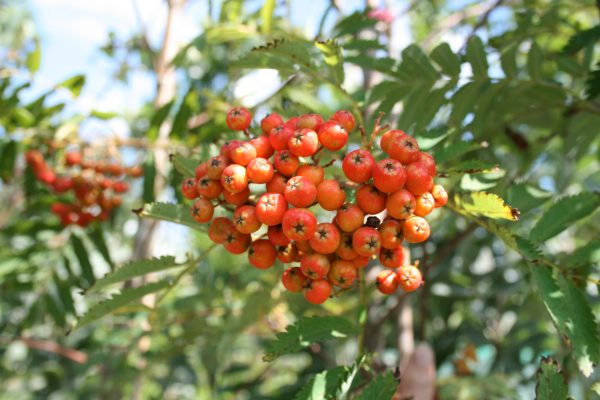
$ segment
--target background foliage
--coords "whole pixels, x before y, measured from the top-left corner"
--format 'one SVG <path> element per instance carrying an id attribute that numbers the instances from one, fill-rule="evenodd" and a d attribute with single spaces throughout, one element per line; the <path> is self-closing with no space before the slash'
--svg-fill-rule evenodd
<path id="1" fill-rule="evenodd" d="M 597 398 L 600 392 L 598 316 L 600 245 L 600 74 L 598 8 L 592 0 L 461 2 L 431 0 L 408 3 L 404 13 L 416 42 L 398 50 L 389 24 L 368 16 L 369 8 L 347 15 L 332 1 L 314 38 L 289 22 L 287 3 L 228 1 L 214 3 L 201 35 L 180 47 L 172 61 L 178 86 L 171 99 L 156 98 L 128 119 L 133 133 L 130 141 L 109 142 L 125 159 L 144 163 L 145 178 L 110 222 L 86 229 L 62 228 L 47 210 L 56 197 L 34 181 L 21 158 L 24 151 L 35 146 L 57 160 L 65 149 L 81 143 L 77 132 L 83 121 L 116 117 L 99 111 L 80 116 L 64 110 L 70 102 L 76 102 L 87 77 L 74 76 L 32 100 L 26 95 L 41 58 L 39 41 L 27 12 L 19 2 L 0 1 L 0 205 L 0 397 L 11 398 L 280 398 L 390 398 L 398 385 L 392 370 L 413 351 L 397 338 L 408 336 L 431 345 L 435 354 L 438 396 L 443 399 L 510 398 Z M 373 290 L 374 265 L 367 277 L 369 305 L 366 315 L 365 356 L 355 351 L 361 310 L 355 291 L 317 307 L 281 290 L 277 274 L 252 269 L 240 258 L 211 247 L 202 227 L 190 219 L 176 188 L 199 159 L 217 151 L 216 143 L 236 136 L 225 129 L 224 114 L 235 103 L 235 84 L 260 69 L 277 70 L 281 86 L 254 105 L 259 117 L 272 110 L 285 115 L 350 108 L 368 128 L 382 111 L 387 122 L 415 135 L 422 148 L 433 152 L 452 201 L 432 219 L 433 235 L 426 244 L 411 247 L 411 258 L 420 260 L 427 283 L 416 295 L 383 297 Z M 110 37 L 103 51 L 118 67 L 117 79 L 127 80 L 130 68 L 144 68 L 155 74 L 159 89 L 172 60 L 161 60 L 161 51 L 150 47 L 142 34 L 132 38 Z M 171 221 L 192 229 L 177 231 L 172 254 L 159 258 L 139 249 L 152 222 L 139 222 L 140 231 L 130 229 L 140 221 Z M 399 316 L 412 312 L 412 326 Z M 171 9 L 186 5 L 181 1 L 170 1 Z M 178 155 L 165 162 L 167 153 Z"/>

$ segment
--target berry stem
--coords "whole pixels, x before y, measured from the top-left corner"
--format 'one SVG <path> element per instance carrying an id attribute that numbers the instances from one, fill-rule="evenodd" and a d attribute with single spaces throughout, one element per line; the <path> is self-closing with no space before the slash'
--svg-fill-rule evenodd
<path id="1" fill-rule="evenodd" d="M 316 151 L 311 157 L 312 160 L 314 164 L 318 166 L 320 162 L 320 157 L 316 157 L 318 153 L 322 151 L 325 148 L 321 145 L 320 144 L 318 148 Z"/>
<path id="2" fill-rule="evenodd" d="M 376 137 L 383 133 L 385 133 L 388 129 L 389 131 L 389 125 L 387 124 L 380 126 L 381 120 L 385 115 L 382 111 L 377 118 L 372 132 L 369 139 L 367 149 L 370 150 L 373 146 Z"/>
<path id="3" fill-rule="evenodd" d="M 366 292 L 365 277 L 365 269 L 361 267 L 358 271 L 358 277 L 359 303 L 358 315 L 359 335 L 357 340 L 358 358 L 365 354 L 365 337 L 367 324 L 368 308 Z"/>

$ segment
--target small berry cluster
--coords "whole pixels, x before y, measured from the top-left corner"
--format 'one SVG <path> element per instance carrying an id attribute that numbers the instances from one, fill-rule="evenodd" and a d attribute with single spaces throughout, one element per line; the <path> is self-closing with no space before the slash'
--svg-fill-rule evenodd
<path id="1" fill-rule="evenodd" d="M 37 150 L 28 150 L 25 155 L 26 162 L 32 170 L 37 180 L 43 183 L 53 192 L 59 194 L 65 194 L 72 190 L 74 197 L 70 202 L 56 202 L 52 204 L 51 211 L 59 217 L 63 226 L 74 224 L 84 227 L 95 221 L 104 221 L 108 219 L 112 210 L 120 205 L 122 201 L 120 195 L 128 191 L 129 187 L 128 183 L 122 179 L 125 175 L 132 177 L 140 177 L 143 173 L 141 166 L 124 167 L 118 163 L 94 162 L 84 160 L 80 152 L 72 151 L 65 154 L 64 159 L 64 165 L 68 171 L 59 174 L 46 162 L 41 152 Z"/>
<path id="2" fill-rule="evenodd" d="M 378 257 L 382 265 L 392 269 L 377 277 L 377 287 L 383 293 L 391 293 L 400 286 L 407 291 L 415 290 L 422 283 L 419 271 L 415 266 L 404 266 L 402 242 L 417 243 L 428 239 L 430 230 L 424 216 L 447 202 L 447 194 L 440 185 L 434 185 L 435 163 L 431 156 L 420 151 L 415 140 L 400 130 L 389 130 L 381 137 L 381 147 L 390 157 L 376 162 L 369 149 L 375 137 L 386 129 L 377 123 L 370 142 L 346 155 L 341 167 L 349 181 L 340 183 L 337 179 L 325 179 L 325 167 L 332 164 L 319 165 L 321 151 L 337 152 L 346 145 L 349 133 L 355 129 L 355 119 L 349 111 L 339 110 L 327 122 L 319 114 L 305 114 L 285 121 L 276 112 L 267 116 L 259 123 L 263 134 L 252 137 L 249 131 L 252 117 L 246 108 L 233 108 L 227 115 L 226 122 L 230 129 L 245 132 L 251 139 L 245 141 L 231 140 L 221 146 L 220 153 L 197 166 L 194 176 L 184 180 L 181 188 L 184 198 L 195 200 L 191 208 L 191 216 L 199 223 L 210 223 L 208 237 L 235 255 L 247 252 L 250 264 L 259 269 L 271 268 L 277 259 L 284 264 L 299 262 L 299 266 L 288 267 L 283 273 L 281 280 L 286 290 L 302 293 L 309 302 L 319 304 L 329 298 L 335 286 L 343 291 L 354 285 L 360 268 L 365 267 L 371 258 Z M 336 213 L 332 221 L 319 223 L 311 208 L 317 206 Z M 213 217 L 216 204 L 232 211 L 232 217 Z M 356 204 L 346 203 L 346 190 L 355 190 Z M 252 197 L 249 184 L 266 185 Z M 264 224 L 268 232 L 256 238 L 251 238 Z M 388 212 L 382 224 L 375 215 Z"/>

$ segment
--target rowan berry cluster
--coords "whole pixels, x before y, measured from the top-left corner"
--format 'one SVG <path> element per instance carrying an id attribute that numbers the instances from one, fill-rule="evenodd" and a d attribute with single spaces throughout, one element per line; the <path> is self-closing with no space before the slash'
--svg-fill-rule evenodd
<path id="1" fill-rule="evenodd" d="M 104 221 L 108 219 L 113 209 L 122 203 L 121 195 L 129 190 L 129 184 L 124 180 L 125 176 L 134 177 L 142 177 L 143 171 L 140 166 L 124 167 L 118 162 L 96 162 L 85 160 L 80 152 L 76 151 L 67 152 L 64 156 L 63 164 L 58 169 L 54 169 L 46 162 L 42 153 L 37 150 L 29 150 L 25 155 L 25 159 L 37 180 L 45 184 L 49 190 L 57 194 L 65 195 L 72 191 L 73 197 L 52 203 L 51 211 L 60 218 L 61 224 L 65 226 L 74 224 L 84 227 L 95 221 Z M 56 171 L 60 169 L 60 174 Z"/>
<path id="2" fill-rule="evenodd" d="M 190 215 L 199 223 L 210 223 L 208 234 L 210 239 L 235 255 L 247 252 L 250 264 L 259 269 L 271 268 L 278 259 L 283 264 L 299 263 L 284 270 L 281 280 L 286 290 L 302 293 L 309 302 L 319 304 L 328 299 L 334 290 L 340 291 L 354 286 L 360 268 L 364 268 L 373 257 L 387 268 L 377 277 L 376 284 L 380 292 L 388 294 L 394 292 L 399 286 L 406 291 L 413 291 L 421 285 L 421 274 L 415 266 L 406 266 L 402 242 L 417 243 L 425 241 L 430 233 L 429 225 L 423 217 L 447 202 L 447 194 L 441 185 L 434 185 L 435 163 L 430 155 L 420 151 L 416 141 L 401 130 L 386 130 L 377 123 L 370 140 L 363 148 L 352 151 L 344 157 L 341 166 L 347 179 L 325 179 L 325 168 L 333 162 L 320 166 L 322 152 L 336 152 L 344 148 L 356 123 L 350 111 L 336 111 L 327 122 L 319 114 L 305 114 L 286 120 L 274 112 L 260 121 L 261 134 L 253 137 L 249 130 L 253 118 L 247 109 L 237 107 L 228 112 L 226 122 L 230 129 L 244 132 L 251 138 L 246 141 L 231 140 L 221 146 L 220 153 L 197 166 L 194 176 L 184 180 L 181 188 L 183 196 L 194 201 Z M 378 134 L 384 132 L 381 138 L 381 147 L 388 157 L 377 162 L 372 154 L 369 146 Z M 320 208 L 336 214 L 330 222 L 319 222 L 313 209 Z M 232 211 L 232 217 L 214 216 L 216 205 Z M 352 203 L 346 201 L 353 193 L 356 200 Z M 260 235 L 263 224 L 267 233 Z"/>

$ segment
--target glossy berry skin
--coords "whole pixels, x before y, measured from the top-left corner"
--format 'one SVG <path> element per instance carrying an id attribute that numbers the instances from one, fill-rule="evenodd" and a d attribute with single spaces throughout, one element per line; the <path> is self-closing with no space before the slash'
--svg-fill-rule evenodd
<path id="1" fill-rule="evenodd" d="M 323 123 L 323 118 L 318 114 L 304 114 L 297 118 L 296 125 L 296 129 L 309 129 L 314 131 L 318 131 L 320 127 Z"/>
<path id="2" fill-rule="evenodd" d="M 229 161 L 231 160 L 230 155 L 231 149 L 232 149 L 240 145 L 242 142 L 238 140 L 231 140 L 226 142 L 221 146 L 220 151 L 220 155 L 224 157 Z"/>
<path id="3" fill-rule="evenodd" d="M 308 278 L 303 275 L 299 267 L 290 267 L 285 270 L 281 278 L 281 282 L 286 289 L 291 292 L 301 292 Z"/>
<path id="4" fill-rule="evenodd" d="M 269 240 L 263 239 L 258 239 L 251 244 L 248 250 L 248 259 L 251 265 L 259 269 L 267 269 L 273 266 L 276 260 L 277 253 L 275 247 Z"/>
<path id="5" fill-rule="evenodd" d="M 429 153 L 423 152 L 419 152 L 414 162 L 416 163 L 420 163 L 432 177 L 434 177 L 436 173 L 436 166 L 434 158 Z"/>
<path id="6" fill-rule="evenodd" d="M 350 203 L 346 203 L 337 211 L 335 219 L 336 224 L 342 231 L 347 232 L 352 232 L 362 226 L 364 219 L 365 215 L 361 208 L 356 205 Z"/>
<path id="7" fill-rule="evenodd" d="M 243 131 L 247 130 L 250 126 L 252 117 L 250 113 L 246 108 L 240 107 L 235 107 L 230 110 L 227 114 L 226 119 L 226 123 L 229 128 L 233 130 L 239 131 Z"/>
<path id="8" fill-rule="evenodd" d="M 401 189 L 389 195 L 387 199 L 386 205 L 389 215 L 394 218 L 402 220 L 410 217 L 413 213 L 416 207 L 416 201 L 413 195 L 408 191 L 404 189 Z"/>
<path id="9" fill-rule="evenodd" d="M 342 168 L 347 178 L 356 183 L 363 183 L 372 177 L 375 164 L 375 160 L 369 151 L 361 149 L 357 149 L 347 154 L 342 163 Z"/>
<path id="10" fill-rule="evenodd" d="M 407 179 L 405 170 L 402 164 L 396 160 L 387 158 L 380 161 L 376 164 L 373 170 L 373 183 L 376 188 L 382 192 L 387 193 L 391 193 L 401 189 L 404 185 Z"/>
<path id="11" fill-rule="evenodd" d="M 408 164 L 414 162 L 417 158 L 419 151 L 419 147 L 415 139 L 408 135 L 397 135 L 389 144 L 387 152 L 391 158 L 399 161 L 403 164 Z"/>
<path id="12" fill-rule="evenodd" d="M 69 152 L 65 154 L 65 161 L 66 165 L 71 166 L 77 165 L 81 164 L 82 158 L 82 154 L 79 152 Z"/>
<path id="13" fill-rule="evenodd" d="M 318 131 L 318 137 L 321 144 L 327 149 L 331 151 L 337 151 L 341 149 L 346 145 L 348 138 L 348 132 L 336 121 L 330 120 L 321 125 Z"/>
<path id="14" fill-rule="evenodd" d="M 58 193 L 64 193 L 73 188 L 73 180 L 69 177 L 57 177 L 54 182 L 53 185 L 53 190 Z"/>
<path id="15" fill-rule="evenodd" d="M 361 227 L 354 231 L 352 239 L 354 249 L 359 256 L 364 256 L 369 257 L 378 253 L 380 249 L 381 245 L 381 238 L 379 232 L 374 228 L 368 227 L 364 226 L 366 227 Z"/>
<path id="16" fill-rule="evenodd" d="M 382 248 L 379 257 L 380 262 L 384 267 L 393 268 L 397 268 L 403 265 L 404 261 L 404 253 L 403 248 L 400 246 L 394 249 L 388 249 Z"/>
<path id="17" fill-rule="evenodd" d="M 196 178 L 199 179 L 205 176 L 213 180 L 219 180 L 221 176 L 224 169 L 229 163 L 226 157 L 221 155 L 212 157 L 205 163 L 200 164 L 204 164 L 203 168 L 198 167 L 196 170 Z M 202 175 L 203 169 L 205 169 L 205 173 Z"/>
<path id="18" fill-rule="evenodd" d="M 279 246 L 277 249 L 277 258 L 280 262 L 285 264 L 290 263 L 296 261 L 298 254 L 298 250 L 296 245 L 293 241 L 287 245 L 283 246 Z"/>
<path id="19" fill-rule="evenodd" d="M 275 173 L 273 177 L 266 185 L 266 191 L 272 193 L 277 193 L 284 194 L 287 182 L 287 178 L 282 175 L 278 173 Z"/>
<path id="20" fill-rule="evenodd" d="M 299 167 L 300 163 L 299 159 L 288 150 L 283 150 L 275 153 L 274 160 L 274 165 L 278 172 L 286 177 L 290 177 L 294 175 Z"/>
<path id="21" fill-rule="evenodd" d="M 312 253 L 303 256 L 300 262 L 300 269 L 304 275 L 311 279 L 320 279 L 325 278 L 330 268 L 330 263 L 328 257 L 322 254 L 316 253 Z"/>
<path id="22" fill-rule="evenodd" d="M 377 214 L 381 212 L 385 209 L 386 205 L 387 195 L 376 188 L 372 185 L 368 184 L 362 184 L 356 192 L 356 201 L 359 207 L 367 214 Z"/>
<path id="23" fill-rule="evenodd" d="M 293 209 L 288 209 L 283 217 L 282 224 L 285 235 L 291 240 L 301 241 L 310 239 L 316 230 L 317 224 L 317 220 L 314 214 L 309 210 L 301 208 L 297 208 Z"/>
<path id="24" fill-rule="evenodd" d="M 311 129 L 300 129 L 295 131 L 291 138 L 289 139 L 288 146 L 289 151 L 294 155 L 298 157 L 307 157 L 315 154 L 317 150 L 319 145 L 319 141 L 317 133 Z"/>
<path id="25" fill-rule="evenodd" d="M 347 288 L 352 286 L 356 280 L 357 276 L 357 269 L 351 261 L 341 260 L 334 260 L 331 264 L 327 277 L 329 282 L 333 285 L 343 288 Z"/>
<path id="26" fill-rule="evenodd" d="M 357 269 L 366 267 L 368 264 L 371 257 L 363 256 L 358 256 L 352 260 L 352 262 Z"/>
<path id="27" fill-rule="evenodd" d="M 196 167 L 195 172 L 195 177 L 197 180 L 207 175 L 208 171 L 208 163 L 206 162 L 202 162 Z M 223 156 L 222 155 L 223 159 L 227 160 L 229 159 Z M 220 176 L 217 178 L 215 179 L 220 179 Z"/>
<path id="28" fill-rule="evenodd" d="M 112 188 L 115 193 L 124 193 L 128 191 L 129 190 L 129 186 L 127 183 L 127 182 L 122 181 L 118 181 L 113 184 Z"/>
<path id="29" fill-rule="evenodd" d="M 197 181 L 197 191 L 199 195 L 207 199 L 216 199 L 221 195 L 222 191 L 222 187 L 219 181 L 211 180 L 206 176 Z"/>
<path id="30" fill-rule="evenodd" d="M 256 150 L 252 144 L 248 142 L 243 142 L 238 145 L 230 149 L 230 157 L 232 162 L 240 165 L 245 166 L 249 164 L 249 162 L 256 158 L 257 154 Z"/>
<path id="31" fill-rule="evenodd" d="M 336 252 L 337 256 L 341 259 L 350 261 L 358 257 L 358 255 L 355 251 L 352 244 L 352 233 L 341 233 L 340 239 L 340 243 Z"/>
<path id="32" fill-rule="evenodd" d="M 271 131 L 275 127 L 283 124 L 283 119 L 279 114 L 275 113 L 271 113 L 266 116 L 261 120 L 260 125 L 263 132 L 264 133 L 268 135 Z"/>
<path id="33" fill-rule="evenodd" d="M 193 204 L 190 209 L 191 216 L 196 222 L 203 223 L 209 222 L 212 218 L 214 212 L 214 208 L 212 204 L 208 200 L 203 198 L 198 198 Z"/>
<path id="34" fill-rule="evenodd" d="M 221 184 L 224 189 L 233 194 L 241 192 L 245 190 L 248 186 L 248 180 L 246 168 L 240 165 L 236 164 L 229 164 L 224 170 L 221 177 Z"/>
<path id="35" fill-rule="evenodd" d="M 284 196 L 278 193 L 264 193 L 258 200 L 256 206 L 256 215 L 259 221 L 264 224 L 269 226 L 280 225 L 283 219 L 284 214 L 288 209 L 288 204 Z"/>
<path id="36" fill-rule="evenodd" d="M 325 173 L 323 167 L 316 165 L 312 165 L 306 164 L 301 166 L 296 170 L 296 175 L 306 177 L 313 185 L 317 186 L 323 181 Z"/>
<path id="37" fill-rule="evenodd" d="M 181 191 L 182 195 L 187 199 L 194 199 L 199 196 L 198 195 L 196 181 L 194 178 L 187 178 L 182 182 Z"/>
<path id="38" fill-rule="evenodd" d="M 212 241 L 217 244 L 222 244 L 224 243 L 228 233 L 236 229 L 233 223 L 230 219 L 223 217 L 217 217 L 212 220 L 208 230 L 208 235 L 211 240 Z"/>
<path id="39" fill-rule="evenodd" d="M 274 245 L 279 246 L 286 246 L 290 244 L 290 239 L 286 237 L 283 231 L 282 225 L 270 225 L 267 232 L 268 238 Z M 258 211 L 258 205 L 257 208 Z"/>
<path id="40" fill-rule="evenodd" d="M 352 113 L 348 111 L 344 110 L 338 110 L 332 115 L 331 120 L 338 122 L 345 130 L 349 133 L 353 131 L 355 127 L 355 119 Z"/>
<path id="41" fill-rule="evenodd" d="M 316 252 L 322 254 L 332 254 L 336 252 L 340 244 L 341 237 L 339 229 L 333 223 L 322 223 L 318 224 L 315 232 L 309 242 L 312 249 Z"/>
<path id="42" fill-rule="evenodd" d="M 257 231 L 261 227 L 261 223 L 258 219 L 256 211 L 256 207 L 251 205 L 243 205 L 236 208 L 233 214 L 233 222 L 236 229 L 240 232 L 246 234 L 250 234 Z"/>
<path id="43" fill-rule="evenodd" d="M 254 183 L 261 184 L 269 182 L 273 178 L 274 174 L 274 167 L 267 159 L 263 158 L 255 158 L 248 163 L 247 170 L 247 174 L 250 181 Z"/>
<path id="44" fill-rule="evenodd" d="M 317 188 L 311 183 L 309 179 L 302 176 L 295 176 L 287 181 L 286 188 L 284 192 L 285 197 L 288 202 L 295 207 L 303 208 L 304 207 L 308 207 L 316 201 L 317 193 Z"/>
<path id="45" fill-rule="evenodd" d="M 223 243 L 224 248 L 229 252 L 233 254 L 242 254 L 247 250 L 251 243 L 251 236 L 240 232 L 236 228 L 232 231 L 227 233 L 225 240 Z"/>
<path id="46" fill-rule="evenodd" d="M 406 292 L 410 292 L 414 291 L 419 288 L 422 284 L 422 274 L 415 266 L 408 266 L 400 267 L 396 272 L 396 279 L 400 287 Z"/>
<path id="47" fill-rule="evenodd" d="M 322 181 L 317 187 L 317 200 L 320 206 L 324 209 L 329 211 L 333 211 L 339 209 L 344 203 L 346 199 L 346 195 L 344 191 L 341 187 L 338 181 L 332 179 Z"/>
<path id="48" fill-rule="evenodd" d="M 226 203 L 238 206 L 245 204 L 248 200 L 250 195 L 250 191 L 247 186 L 243 191 L 236 193 L 231 193 L 226 190 L 222 192 L 224 199 Z"/>
<path id="49" fill-rule="evenodd" d="M 326 301 L 329 297 L 331 293 L 331 285 L 328 281 L 324 279 L 318 280 L 308 280 L 305 285 L 304 290 L 304 295 L 305 299 L 311 303 L 316 304 L 321 304 Z"/>
<path id="50" fill-rule="evenodd" d="M 413 195 L 417 196 L 422 194 L 431 190 L 433 186 L 433 178 L 428 172 L 426 166 L 420 163 L 412 163 L 407 166 L 406 171 L 407 178 L 406 183 L 406 189 L 410 191 Z"/>
<path id="51" fill-rule="evenodd" d="M 404 222 L 403 231 L 404 238 L 407 242 L 412 243 L 419 243 L 427 240 L 430 234 L 430 228 L 427 222 L 423 217 L 414 216 L 409 218 Z"/>
<path id="52" fill-rule="evenodd" d="M 387 153 L 389 148 L 390 143 L 397 137 L 399 136 L 406 135 L 405 131 L 399 130 L 389 130 L 383 134 L 380 140 L 380 146 L 383 151 Z"/>
<path id="53" fill-rule="evenodd" d="M 431 192 L 435 202 L 435 208 L 438 208 L 443 206 L 447 203 L 448 199 L 448 195 L 446 191 L 442 185 L 438 184 L 434 185 Z"/>
<path id="54" fill-rule="evenodd" d="M 255 148 L 257 157 L 268 159 L 273 155 L 274 151 L 270 143 L 268 135 L 263 135 L 252 139 L 248 142 Z"/>
<path id="55" fill-rule="evenodd" d="M 403 222 L 398 221 L 393 219 L 387 219 L 377 228 L 380 233 L 381 237 L 381 242 L 382 248 L 389 249 L 396 249 L 402 244 L 403 240 Z"/>
<path id="56" fill-rule="evenodd" d="M 288 144 L 291 137 L 293 136 L 295 129 L 286 124 L 282 124 L 272 129 L 269 134 L 269 141 L 272 148 L 277 151 L 284 150 L 288 149 Z"/>
<path id="57" fill-rule="evenodd" d="M 302 252 L 302 255 L 315 253 L 314 252 L 310 245 L 310 241 L 308 240 L 301 240 L 299 241 L 295 241 L 296 246 L 301 254 Z"/>
<path id="58" fill-rule="evenodd" d="M 389 295 L 393 293 L 397 290 L 398 286 L 397 275 L 395 271 L 387 269 L 389 270 L 383 270 L 377 275 L 375 283 L 378 290 L 383 294 Z"/>
<path id="59" fill-rule="evenodd" d="M 418 216 L 423 217 L 427 215 L 434 209 L 435 205 L 435 201 L 433 196 L 430 192 L 426 192 L 421 195 L 416 197 L 416 207 L 414 213 Z"/>

